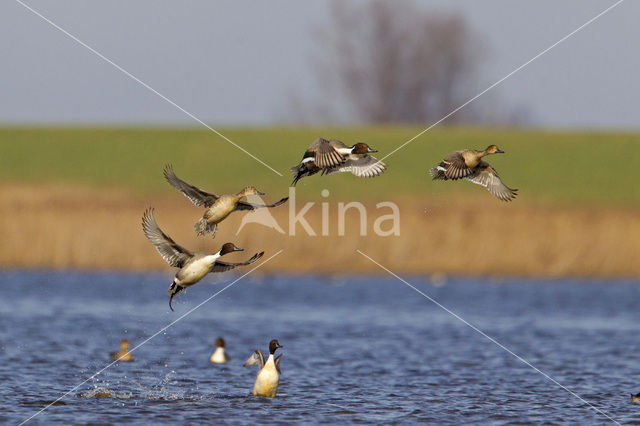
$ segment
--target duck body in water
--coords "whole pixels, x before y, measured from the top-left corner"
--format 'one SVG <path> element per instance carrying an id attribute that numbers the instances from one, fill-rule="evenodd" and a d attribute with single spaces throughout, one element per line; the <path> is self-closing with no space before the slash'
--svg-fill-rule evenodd
<path id="1" fill-rule="evenodd" d="M 218 337 L 215 341 L 214 345 L 217 347 L 210 357 L 210 362 L 220 364 L 228 362 L 231 359 L 227 355 L 225 351 L 225 342 L 222 337 Z"/>
<path id="2" fill-rule="evenodd" d="M 280 359 L 282 355 L 274 358 L 274 354 L 278 348 L 283 348 L 276 339 L 270 341 L 269 348 L 269 357 L 265 363 L 262 353 L 256 349 L 249 359 L 245 362 L 244 367 L 255 365 L 259 365 L 259 370 L 257 374 L 251 394 L 254 396 L 272 398 L 276 397 L 277 389 L 279 384 L 280 364 Z"/>
<path id="3" fill-rule="evenodd" d="M 209 273 L 225 272 L 240 266 L 249 265 L 262 257 L 264 252 L 257 253 L 245 262 L 234 263 L 221 261 L 220 257 L 230 253 L 244 250 L 231 243 L 225 243 L 217 253 L 210 254 L 204 253 L 193 253 L 176 243 L 159 228 L 153 215 L 153 209 L 148 209 L 144 214 L 142 220 L 143 231 L 148 240 L 152 243 L 158 252 L 169 265 L 181 269 L 175 274 L 173 282 L 168 290 L 169 298 L 169 307 L 173 312 L 172 303 L 173 297 L 185 288 L 197 283 Z"/>
<path id="4" fill-rule="evenodd" d="M 134 360 L 132 354 L 128 351 L 128 347 L 130 343 L 127 339 L 122 339 L 120 342 L 120 347 L 119 351 L 114 352 L 110 353 L 110 357 L 115 360 L 125 362 L 131 362 Z"/>

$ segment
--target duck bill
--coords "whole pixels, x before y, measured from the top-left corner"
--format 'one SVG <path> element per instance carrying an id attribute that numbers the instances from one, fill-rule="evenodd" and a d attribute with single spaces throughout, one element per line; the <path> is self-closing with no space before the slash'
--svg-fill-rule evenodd
<path id="1" fill-rule="evenodd" d="M 496 153 L 504 153 L 506 152 L 500 149 L 497 149 Z"/>
<path id="2" fill-rule="evenodd" d="M 257 192 L 257 195 L 265 195 L 265 193 L 261 192 Z"/>
<path id="3" fill-rule="evenodd" d="M 243 248 L 235 247 L 234 247 L 233 251 L 244 251 L 244 250 Z"/>
<path id="4" fill-rule="evenodd" d="M 372 153 L 378 152 L 378 151 L 369 147 L 367 151 L 367 152 Z"/>

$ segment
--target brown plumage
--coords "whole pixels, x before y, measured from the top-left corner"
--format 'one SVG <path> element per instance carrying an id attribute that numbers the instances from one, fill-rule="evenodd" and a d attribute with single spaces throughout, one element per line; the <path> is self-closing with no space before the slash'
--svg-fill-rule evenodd
<path id="1" fill-rule="evenodd" d="M 217 195 L 209 193 L 189 184 L 177 177 L 171 165 L 166 165 L 164 171 L 165 180 L 175 188 L 181 192 L 195 205 L 206 208 L 202 218 L 194 225 L 197 235 L 204 235 L 212 231 L 214 238 L 216 233 L 218 224 L 235 211 L 248 210 L 254 210 L 260 208 L 270 208 L 278 206 L 287 201 L 288 197 L 283 198 L 277 202 L 272 204 L 260 204 L 252 203 L 240 200 L 248 195 L 264 195 L 264 193 L 260 192 L 253 186 L 248 186 L 238 193 L 234 194 Z"/>
<path id="2" fill-rule="evenodd" d="M 471 182 L 485 187 L 495 197 L 503 201 L 510 201 L 516 197 L 518 189 L 510 188 L 503 183 L 495 169 L 488 163 L 481 159 L 485 156 L 491 154 L 504 152 L 495 145 L 491 145 L 483 151 L 468 149 L 453 152 L 446 156 L 438 166 L 429 170 L 433 180 L 456 180 L 464 178 Z"/>
<path id="3" fill-rule="evenodd" d="M 120 347 L 119 351 L 114 352 L 110 353 L 110 357 L 115 360 L 123 362 L 129 362 L 133 361 L 133 357 L 128 350 L 129 342 L 127 339 L 122 339 L 120 342 Z"/>

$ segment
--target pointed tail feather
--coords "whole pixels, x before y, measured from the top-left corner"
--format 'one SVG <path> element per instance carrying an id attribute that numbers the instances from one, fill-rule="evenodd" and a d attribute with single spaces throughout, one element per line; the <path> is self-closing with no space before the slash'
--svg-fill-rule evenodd
<path id="1" fill-rule="evenodd" d="M 168 290 L 168 294 L 170 295 L 169 304 L 171 311 L 175 311 L 172 307 L 172 301 L 174 296 L 183 290 L 185 288 L 175 283 L 175 280 L 171 285 Z"/>
<path id="2" fill-rule="evenodd" d="M 432 180 L 446 180 L 446 176 L 445 176 L 444 172 L 436 167 L 429 169 L 429 172 L 432 177 Z"/>

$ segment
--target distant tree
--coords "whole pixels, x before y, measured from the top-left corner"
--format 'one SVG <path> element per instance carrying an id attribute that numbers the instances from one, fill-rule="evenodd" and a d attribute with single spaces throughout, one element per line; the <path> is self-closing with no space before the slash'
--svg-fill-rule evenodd
<path id="1" fill-rule="evenodd" d="M 373 0 L 362 2 L 333 1 L 330 10 L 331 21 L 316 32 L 320 46 L 320 54 L 314 68 L 326 95 L 317 107 L 317 111 L 326 112 L 340 110 L 357 121 L 378 123 L 399 122 L 425 122 L 438 120 L 472 96 L 470 91 L 477 73 L 482 44 L 463 18 L 457 14 L 428 11 L 407 0 Z M 451 117 L 450 122 L 472 119 L 473 111 L 465 110 Z M 344 105 L 334 109 L 336 100 Z M 301 99 L 293 100 L 300 107 Z M 336 117 L 325 117 L 330 120 Z"/>

